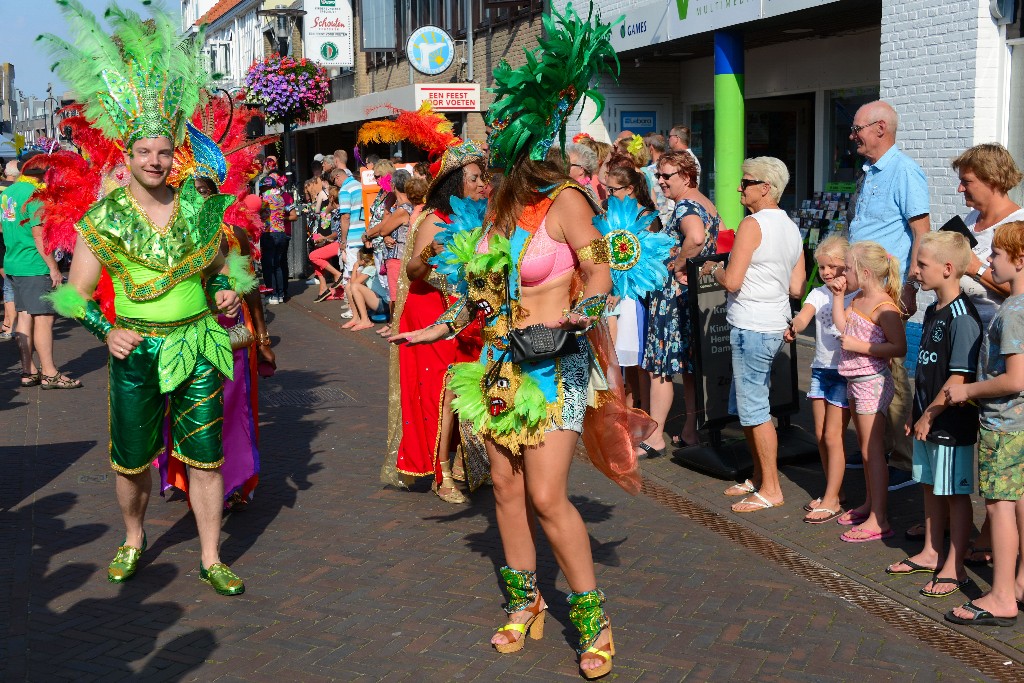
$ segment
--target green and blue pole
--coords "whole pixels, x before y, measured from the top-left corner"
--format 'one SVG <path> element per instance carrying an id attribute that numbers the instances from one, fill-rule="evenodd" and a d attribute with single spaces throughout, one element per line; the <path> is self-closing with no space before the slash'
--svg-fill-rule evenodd
<path id="1" fill-rule="evenodd" d="M 736 230 L 745 213 L 740 201 L 737 190 L 742 174 L 741 167 L 745 154 L 744 50 L 742 33 L 728 31 L 716 31 L 714 35 L 714 114 L 715 136 L 714 146 L 715 178 L 715 204 L 726 228 Z"/>

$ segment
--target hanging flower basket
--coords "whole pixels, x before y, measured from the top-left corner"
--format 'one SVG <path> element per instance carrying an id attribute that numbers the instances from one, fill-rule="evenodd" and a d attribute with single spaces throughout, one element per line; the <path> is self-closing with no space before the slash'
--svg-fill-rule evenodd
<path id="1" fill-rule="evenodd" d="M 289 120 L 295 122 L 307 120 L 310 115 L 323 109 L 330 97 L 330 82 L 325 68 L 304 58 L 299 60 L 275 54 L 261 61 L 254 62 L 247 73 L 245 81 L 245 103 L 262 109 L 269 124 L 282 123 Z"/>

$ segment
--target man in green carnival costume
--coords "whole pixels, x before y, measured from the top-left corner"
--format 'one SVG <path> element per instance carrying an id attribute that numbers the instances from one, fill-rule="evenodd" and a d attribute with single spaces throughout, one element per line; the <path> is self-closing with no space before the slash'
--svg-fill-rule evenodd
<path id="1" fill-rule="evenodd" d="M 52 296 L 59 313 L 76 319 L 109 347 L 109 410 L 111 467 L 117 472 L 116 493 L 126 527 L 126 539 L 108 568 L 108 580 L 120 584 L 132 576 L 147 545 L 143 522 L 152 486 L 150 465 L 164 446 L 164 414 L 169 414 L 173 456 L 192 467 L 190 501 L 195 514 L 201 545 L 200 577 L 222 595 L 242 594 L 244 584 L 218 557 L 223 498 L 222 462 L 223 378 L 233 373 L 231 342 L 210 307 L 233 317 L 239 309 L 237 278 L 221 257 L 221 219 L 234 197 L 216 194 L 204 200 L 190 179 L 176 192 L 166 184 L 176 146 L 183 138 L 185 124 L 199 102 L 199 86 L 207 81 L 202 64 L 203 31 L 191 39 L 178 35 L 175 19 L 156 9 L 149 21 L 112 4 L 105 14 L 114 34 L 110 36 L 77 0 L 57 0 L 76 34 L 74 45 L 51 35 L 42 36 L 59 60 L 54 68 L 86 104 L 85 114 L 108 137 L 123 146 L 131 174 L 130 183 L 96 202 L 76 225 L 78 236 L 68 283 Z M 111 325 L 92 298 L 104 267 L 112 278 L 117 319 Z"/>

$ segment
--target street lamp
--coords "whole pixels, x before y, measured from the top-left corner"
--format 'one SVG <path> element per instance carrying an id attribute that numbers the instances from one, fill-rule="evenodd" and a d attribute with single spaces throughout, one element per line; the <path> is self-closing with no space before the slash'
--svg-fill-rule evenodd
<path id="1" fill-rule="evenodd" d="M 283 7 L 258 10 L 257 15 L 274 19 L 274 34 L 277 40 L 278 52 L 283 56 L 288 56 L 292 51 L 291 39 L 298 19 L 306 14 L 306 10 Z M 289 116 L 283 122 L 283 129 L 282 139 L 285 163 L 283 168 L 286 175 L 290 170 L 293 174 L 292 181 L 297 184 L 300 180 L 297 176 L 297 166 L 296 161 L 293 157 L 294 149 L 291 139 L 291 128 L 293 124 Z"/>
<path id="2" fill-rule="evenodd" d="M 291 51 L 291 39 L 297 19 L 305 15 L 305 10 L 282 7 L 258 10 L 256 15 L 275 19 L 274 33 L 277 40 L 277 51 L 283 56 L 289 55 Z"/>
<path id="3" fill-rule="evenodd" d="M 44 101 L 44 116 L 48 104 L 49 106 L 49 122 L 44 121 L 44 127 L 46 127 L 47 135 L 50 139 L 57 137 L 57 132 L 54 117 L 58 102 L 52 95 L 53 84 L 49 82 L 47 90 L 47 97 Z"/>

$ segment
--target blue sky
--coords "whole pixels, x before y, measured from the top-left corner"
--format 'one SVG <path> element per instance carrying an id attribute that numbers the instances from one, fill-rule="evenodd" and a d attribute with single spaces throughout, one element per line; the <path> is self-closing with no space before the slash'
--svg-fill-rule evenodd
<path id="1" fill-rule="evenodd" d="M 54 83 L 54 94 L 62 93 L 66 88 L 49 69 L 52 60 L 35 39 L 38 34 L 48 32 L 67 38 L 67 26 L 54 0 L 0 0 L 0 22 L 4 28 L 0 38 L 0 63 L 9 62 L 15 66 L 15 87 L 21 89 L 25 95 L 35 95 L 40 98 L 45 97 L 48 82 Z M 100 17 L 111 0 L 82 0 L 83 5 Z M 120 6 L 147 14 L 140 0 L 117 0 Z M 180 13 L 179 0 L 164 0 L 164 6 L 171 12 Z"/>

